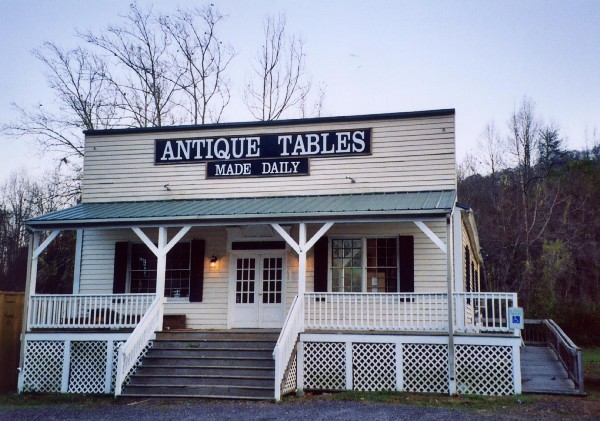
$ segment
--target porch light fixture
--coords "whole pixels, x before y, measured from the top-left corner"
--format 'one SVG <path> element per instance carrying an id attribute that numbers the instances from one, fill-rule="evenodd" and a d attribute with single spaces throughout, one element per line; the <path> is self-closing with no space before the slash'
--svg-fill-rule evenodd
<path id="1" fill-rule="evenodd" d="M 218 260 L 218 258 L 213 254 L 210 260 L 210 266 L 211 268 L 216 266 L 216 264 Z"/>

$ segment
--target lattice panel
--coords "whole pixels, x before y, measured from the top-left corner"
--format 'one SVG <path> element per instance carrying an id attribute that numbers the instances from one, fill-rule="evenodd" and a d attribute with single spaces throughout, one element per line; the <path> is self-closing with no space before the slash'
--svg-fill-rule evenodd
<path id="1" fill-rule="evenodd" d="M 52 392 L 57 393 L 61 391 L 61 383 L 63 366 L 64 348 L 64 341 L 28 341 L 25 353 L 24 370 L 24 379 L 23 392 Z"/>
<path id="2" fill-rule="evenodd" d="M 111 389 L 111 393 L 114 393 L 116 380 L 116 374 L 118 358 L 118 348 L 126 341 L 113 342 L 113 351 L 112 356 L 113 362 L 112 366 Z M 129 383 L 131 377 L 134 375 L 138 368 L 142 363 L 143 358 L 144 358 L 153 345 L 153 341 L 149 341 L 145 348 L 141 353 L 137 361 L 127 375 L 123 384 L 126 385 Z"/>
<path id="3" fill-rule="evenodd" d="M 433 344 L 403 344 L 403 379 L 404 381 L 403 390 L 412 392 L 439 393 L 449 393 L 448 380 L 448 349 L 447 345 Z"/>
<path id="4" fill-rule="evenodd" d="M 512 348 L 507 346 L 456 345 L 456 367 L 457 393 L 487 395 L 510 395 L 514 394 Z"/>
<path id="5" fill-rule="evenodd" d="M 345 343 L 315 342 L 306 342 L 304 345 L 304 388 L 309 389 L 332 390 L 341 390 L 345 389 Z"/>
<path id="6" fill-rule="evenodd" d="M 352 350 L 353 382 L 353 390 L 370 391 L 396 390 L 396 370 L 395 345 L 388 343 L 352 343 Z"/>
<path id="7" fill-rule="evenodd" d="M 71 343 L 70 370 L 68 390 L 69 393 L 78 393 L 95 394 L 104 393 L 107 358 L 107 341 L 75 341 Z"/>
<path id="8" fill-rule="evenodd" d="M 297 391 L 297 355 L 295 351 L 292 356 L 291 361 L 283 387 L 282 394 L 283 395 Z"/>

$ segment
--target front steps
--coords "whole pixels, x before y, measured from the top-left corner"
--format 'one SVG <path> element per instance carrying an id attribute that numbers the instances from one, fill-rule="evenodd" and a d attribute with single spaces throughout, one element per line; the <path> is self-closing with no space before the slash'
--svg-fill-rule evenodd
<path id="1" fill-rule="evenodd" d="M 261 400 L 274 398 L 274 362 L 272 355 L 279 333 L 272 330 L 225 330 L 215 331 L 159 332 L 153 345 L 129 383 L 123 390 L 123 397 L 190 397 L 220 399 L 257 399 Z"/>

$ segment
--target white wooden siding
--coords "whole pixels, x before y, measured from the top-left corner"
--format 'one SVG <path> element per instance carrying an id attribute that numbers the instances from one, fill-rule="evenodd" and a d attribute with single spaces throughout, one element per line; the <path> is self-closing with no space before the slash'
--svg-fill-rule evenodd
<path id="1" fill-rule="evenodd" d="M 85 148 L 83 202 L 91 202 L 265 196 L 277 194 L 288 195 L 354 193 L 456 189 L 454 133 L 454 116 L 419 118 L 328 124 L 231 129 L 194 132 L 135 134 L 87 137 Z M 205 163 L 154 165 L 154 139 L 247 135 L 367 128 L 372 128 L 372 156 L 310 158 L 310 176 L 221 179 L 205 179 Z M 347 176 L 352 177 L 357 183 L 351 183 Z M 170 191 L 164 189 L 164 184 L 169 184 Z"/>

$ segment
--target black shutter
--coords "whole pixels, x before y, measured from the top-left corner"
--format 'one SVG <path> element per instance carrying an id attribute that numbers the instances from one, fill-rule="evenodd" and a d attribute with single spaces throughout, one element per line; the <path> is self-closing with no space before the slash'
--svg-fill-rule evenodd
<path id="1" fill-rule="evenodd" d="M 115 245 L 114 272 L 113 283 L 113 294 L 121 294 L 126 292 L 126 288 L 128 255 L 128 242 L 117 242 Z"/>
<path id="2" fill-rule="evenodd" d="M 399 236 L 399 262 L 400 266 L 399 270 L 400 276 L 400 292 L 414 292 L 414 236 Z"/>
<path id="3" fill-rule="evenodd" d="M 203 289 L 204 267 L 205 245 L 205 240 L 192 240 L 191 245 L 190 290 L 190 297 L 189 295 L 190 302 L 202 302 L 203 298 Z"/>
<path id="4" fill-rule="evenodd" d="M 314 292 L 327 292 L 328 276 L 328 237 L 323 236 L 315 244 L 313 249 L 314 251 Z"/>

